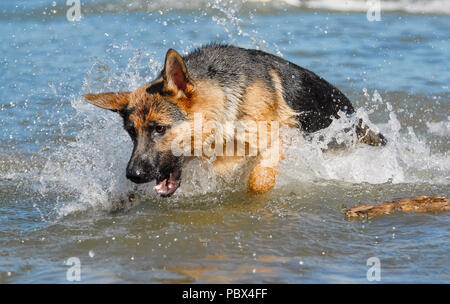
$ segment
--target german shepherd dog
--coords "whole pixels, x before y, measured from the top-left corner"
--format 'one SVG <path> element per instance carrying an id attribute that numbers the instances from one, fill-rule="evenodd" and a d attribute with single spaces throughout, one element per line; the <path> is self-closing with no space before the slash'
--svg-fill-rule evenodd
<path id="1" fill-rule="evenodd" d="M 157 79 L 131 92 L 89 94 L 83 95 L 87 101 L 99 107 L 117 112 L 122 116 L 125 129 L 133 140 L 134 148 L 126 169 L 126 177 L 137 184 L 156 181 L 155 191 L 162 196 L 171 196 L 180 185 L 183 164 L 194 157 L 206 157 L 210 159 L 217 174 L 224 175 L 238 168 L 241 163 L 252 164 L 247 188 L 249 192 L 256 194 L 265 193 L 273 188 L 278 174 L 277 166 L 282 157 L 281 153 L 277 153 L 277 158 L 268 165 L 262 162 L 282 144 L 281 140 L 269 140 L 265 150 L 251 154 L 252 149 L 265 140 L 258 131 L 241 140 L 245 145 L 245 155 L 220 154 L 207 156 L 203 153 L 186 154 L 174 153 L 172 142 L 180 136 L 180 125 L 187 124 L 191 129 L 195 129 L 195 117 L 200 117 L 205 122 L 214 121 L 215 125 L 206 134 L 202 131 L 200 140 L 205 140 L 210 134 L 215 134 L 216 141 L 222 137 L 226 140 L 234 135 L 235 129 L 217 127 L 219 123 L 246 121 L 264 122 L 271 131 L 271 122 L 277 122 L 280 126 L 295 127 L 306 133 L 312 133 L 329 126 L 334 118 L 339 118 L 339 114 L 350 115 L 355 111 L 349 100 L 340 90 L 312 72 L 274 55 L 258 50 L 246 49 L 229 45 L 211 44 L 199 48 L 184 57 L 171 48 L 166 54 L 164 68 Z M 386 141 L 383 135 L 373 132 L 361 121 L 353 127 L 356 141 L 375 146 L 384 145 Z M 190 142 L 187 150 L 193 150 L 194 145 Z M 210 147 L 220 146 L 215 142 Z"/>

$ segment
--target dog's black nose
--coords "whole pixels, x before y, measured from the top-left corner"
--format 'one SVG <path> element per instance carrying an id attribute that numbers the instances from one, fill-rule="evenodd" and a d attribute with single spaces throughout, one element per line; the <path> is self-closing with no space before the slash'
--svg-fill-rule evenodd
<path id="1" fill-rule="evenodd" d="M 135 183 L 141 184 L 139 183 L 145 183 L 150 181 L 150 177 L 146 174 L 144 173 L 142 169 L 136 168 L 138 169 L 132 168 L 131 169 L 127 169 L 126 176 L 128 179 Z"/>

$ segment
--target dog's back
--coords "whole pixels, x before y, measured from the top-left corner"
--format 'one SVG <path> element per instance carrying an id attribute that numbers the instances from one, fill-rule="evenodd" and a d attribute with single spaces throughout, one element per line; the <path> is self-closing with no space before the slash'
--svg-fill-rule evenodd
<path id="1" fill-rule="evenodd" d="M 351 115 L 354 111 L 353 106 L 347 97 L 338 89 L 312 72 L 299 66 L 274 55 L 258 50 L 252 50 L 226 45 L 213 44 L 200 48 L 184 57 L 188 69 L 193 79 L 211 79 L 218 80 L 221 87 L 232 95 L 239 97 L 244 93 L 245 89 L 256 80 L 264 81 L 265 85 L 272 90 L 276 90 L 271 71 L 275 70 L 281 79 L 283 97 L 286 102 L 295 112 L 299 113 L 296 118 L 300 122 L 302 129 L 307 132 L 313 132 L 326 127 L 332 122 L 331 117 L 337 117 L 338 110 Z M 237 103 L 242 98 L 236 98 Z"/>

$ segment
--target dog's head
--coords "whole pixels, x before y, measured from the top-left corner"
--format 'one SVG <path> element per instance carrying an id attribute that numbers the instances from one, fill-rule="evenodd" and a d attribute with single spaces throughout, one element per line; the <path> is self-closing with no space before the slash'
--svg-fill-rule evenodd
<path id="1" fill-rule="evenodd" d="M 194 83 L 190 77 L 183 59 L 176 51 L 171 49 L 166 53 L 165 65 L 160 77 L 152 83 L 143 86 L 132 92 L 89 94 L 83 95 L 87 101 L 99 107 L 117 112 L 123 117 L 124 128 L 130 136 L 134 145 L 133 152 L 127 166 L 126 173 L 127 178 L 136 183 L 144 183 L 156 180 L 156 192 L 162 196 L 171 196 L 180 185 L 182 167 L 184 160 L 183 156 L 176 156 L 172 153 L 171 144 L 173 140 L 177 135 L 177 130 L 174 126 L 180 122 L 186 120 L 186 108 L 195 89 Z"/>

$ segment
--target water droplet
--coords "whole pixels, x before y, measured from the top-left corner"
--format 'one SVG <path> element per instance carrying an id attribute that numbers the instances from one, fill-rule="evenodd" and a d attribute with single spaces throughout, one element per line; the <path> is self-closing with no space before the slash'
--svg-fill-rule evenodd
<path id="1" fill-rule="evenodd" d="M 95 252 L 91 250 L 89 252 L 89 257 L 93 258 L 95 256 Z"/>

